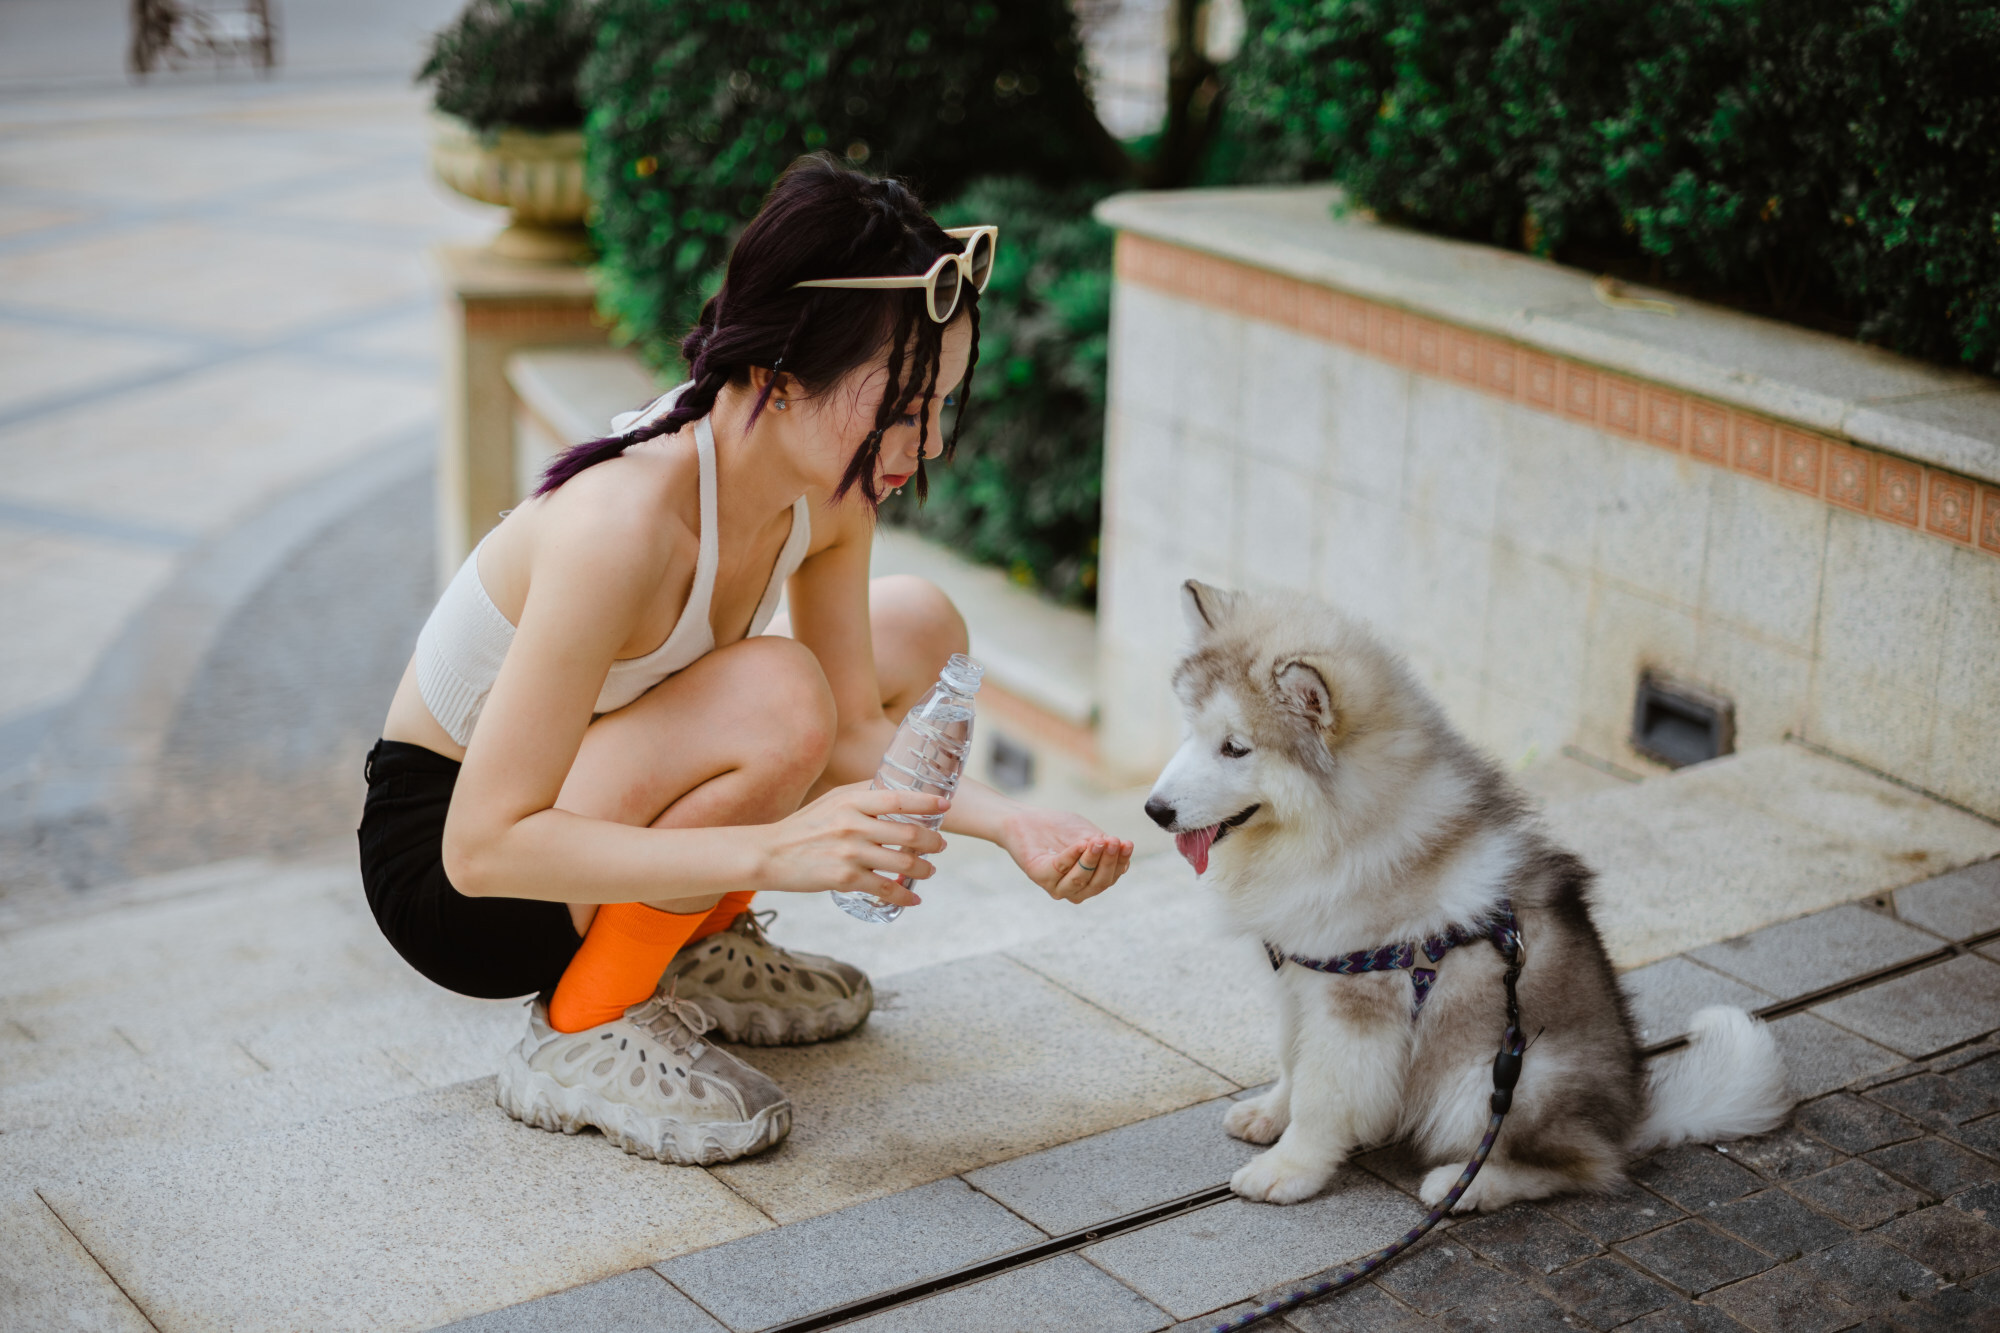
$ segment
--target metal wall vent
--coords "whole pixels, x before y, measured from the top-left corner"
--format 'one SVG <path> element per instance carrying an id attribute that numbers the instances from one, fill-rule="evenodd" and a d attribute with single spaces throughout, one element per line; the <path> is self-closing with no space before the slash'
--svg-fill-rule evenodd
<path id="1" fill-rule="evenodd" d="M 1641 675 L 1636 696 L 1631 744 L 1639 752 L 1677 769 L 1734 752 L 1733 702 L 1719 695 L 1648 671 Z"/>

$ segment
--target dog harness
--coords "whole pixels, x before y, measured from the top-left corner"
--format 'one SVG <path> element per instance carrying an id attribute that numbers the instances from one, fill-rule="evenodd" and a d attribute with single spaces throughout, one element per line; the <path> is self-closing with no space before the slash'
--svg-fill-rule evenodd
<path id="1" fill-rule="evenodd" d="M 1423 939 L 1343 954 L 1327 959 L 1314 959 L 1283 953 L 1267 941 L 1263 946 L 1275 972 L 1288 962 L 1323 973 L 1342 975 L 1391 970 L 1409 970 L 1413 986 L 1412 1019 L 1416 1020 L 1438 975 L 1434 967 L 1419 966 L 1419 956 L 1435 966 L 1451 948 L 1479 941 L 1492 941 L 1504 957 L 1513 958 L 1521 930 L 1509 899 L 1501 898 L 1487 921 L 1475 926 L 1448 925 L 1443 933 Z"/>

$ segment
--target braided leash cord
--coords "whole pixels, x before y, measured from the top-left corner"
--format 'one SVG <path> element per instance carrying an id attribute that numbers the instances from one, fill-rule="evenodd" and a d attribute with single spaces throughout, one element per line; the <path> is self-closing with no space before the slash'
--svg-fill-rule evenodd
<path id="1" fill-rule="evenodd" d="M 1519 1078 L 1523 1045 L 1516 988 L 1521 968 L 1519 933 L 1512 931 L 1494 941 L 1509 964 L 1504 977 L 1509 1021 L 1494 1063 L 1489 1122 L 1480 1144 L 1452 1189 L 1422 1221 L 1394 1242 L 1354 1262 L 1332 1277 L 1301 1288 L 1214 1327 L 1212 1333 L 1234 1333 L 1265 1319 L 1343 1289 L 1380 1269 L 1424 1237 L 1452 1210 L 1475 1179 L 1491 1151 L 1511 1103 L 1512 1092 Z"/>

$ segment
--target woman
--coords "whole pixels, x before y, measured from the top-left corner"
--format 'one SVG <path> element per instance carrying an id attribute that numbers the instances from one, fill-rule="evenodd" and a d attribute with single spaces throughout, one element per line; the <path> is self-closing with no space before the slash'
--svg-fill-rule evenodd
<path id="1" fill-rule="evenodd" d="M 534 993 L 527 1036 L 505 1059 L 498 1100 L 516 1119 L 569 1133 L 592 1124 L 633 1153 L 687 1164 L 726 1161 L 776 1144 L 790 1128 L 790 1102 L 766 1076 L 702 1038 L 769 1044 L 837 1037 L 867 1017 L 873 990 L 857 968 L 773 945 L 749 910 L 752 894 L 864 889 L 906 906 L 922 899 L 890 876 L 927 880 L 940 834 L 883 816 L 937 814 L 936 797 L 866 789 L 900 717 L 966 642 L 964 624 L 943 594 L 923 580 L 867 578 L 876 504 L 945 448 L 940 413 L 968 388 L 977 349 L 977 300 L 997 242 L 991 228 L 947 236 L 903 186 L 807 157 L 786 171 L 735 245 L 722 286 L 684 342 L 688 383 L 552 462 L 536 495 L 505 518 L 468 558 L 427 622 L 368 764 L 369 793 L 359 834 L 365 887 L 384 934 L 420 973 L 457 992 L 494 999 Z M 968 781 L 945 813 L 945 830 L 996 841 L 1052 897 L 1078 903 L 1108 888 L 1127 869 L 1132 848 L 1080 818 L 1024 806 Z M 781 587 L 789 587 L 790 638 L 765 634 Z"/>

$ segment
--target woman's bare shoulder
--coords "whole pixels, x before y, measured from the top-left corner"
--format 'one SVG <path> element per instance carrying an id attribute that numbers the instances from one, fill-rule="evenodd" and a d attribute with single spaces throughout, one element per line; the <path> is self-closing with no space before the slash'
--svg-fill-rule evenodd
<path id="1" fill-rule="evenodd" d="M 699 501 L 697 472 L 692 456 L 683 461 L 671 450 L 651 449 L 606 461 L 577 474 L 554 491 L 525 502 L 493 533 L 491 558 L 482 558 L 481 573 L 490 593 L 503 610 L 525 601 L 529 585 L 539 571 L 584 569 L 607 585 L 629 584 L 635 591 L 651 590 L 681 562 L 691 566 L 698 546 Z"/>

